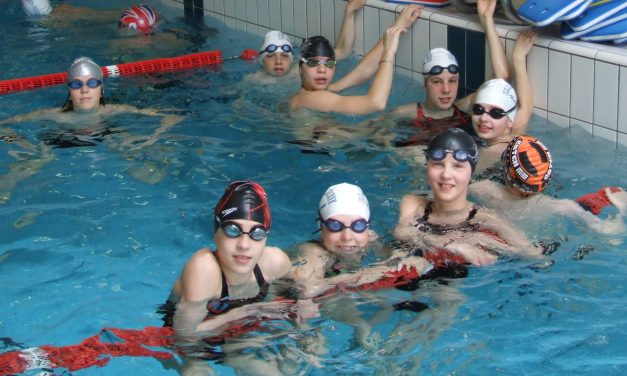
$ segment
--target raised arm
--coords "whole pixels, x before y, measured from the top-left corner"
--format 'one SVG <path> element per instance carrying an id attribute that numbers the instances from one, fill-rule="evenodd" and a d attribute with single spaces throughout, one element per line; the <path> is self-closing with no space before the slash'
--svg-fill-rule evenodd
<path id="1" fill-rule="evenodd" d="M 510 73 L 504 48 L 497 34 L 493 16 L 495 11 L 497 0 L 477 0 L 477 11 L 480 22 L 486 34 L 486 39 L 490 53 L 490 57 L 494 74 L 494 78 L 501 78 L 506 80 L 510 80 Z"/>
<path id="2" fill-rule="evenodd" d="M 348 0 L 346 6 L 343 20 L 340 32 L 337 37 L 335 51 L 335 56 L 337 60 L 343 59 L 351 53 L 353 49 L 355 38 L 355 18 L 356 12 L 364 6 L 367 0 Z"/>
<path id="3" fill-rule="evenodd" d="M 519 105 L 512 129 L 512 134 L 524 134 L 528 127 L 529 121 L 533 113 L 533 94 L 531 84 L 527 70 L 526 63 L 526 58 L 533 46 L 537 33 L 533 31 L 529 30 L 519 34 L 513 52 L 513 63 L 516 85 L 516 92 L 518 97 Z"/>
<path id="4" fill-rule="evenodd" d="M 332 83 L 329 87 L 329 90 L 338 92 L 351 87 L 359 85 L 370 79 L 378 70 L 379 63 L 382 59 L 382 55 L 384 50 L 384 44 L 385 34 L 368 52 L 361 60 L 357 66 L 353 70 L 336 82 Z M 410 5 L 405 7 L 391 27 L 401 27 L 408 30 L 418 18 L 422 10 L 422 6 Z"/>

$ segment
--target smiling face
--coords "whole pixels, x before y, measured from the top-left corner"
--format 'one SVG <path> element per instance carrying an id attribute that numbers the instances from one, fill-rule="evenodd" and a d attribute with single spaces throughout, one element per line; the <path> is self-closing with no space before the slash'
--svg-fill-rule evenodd
<path id="1" fill-rule="evenodd" d="M 265 247 L 267 238 L 257 241 L 251 239 L 249 235 L 243 233 L 239 236 L 235 238 L 228 237 L 220 227 L 215 233 L 214 239 L 216 246 L 216 256 L 219 261 L 222 270 L 244 276 L 252 272 L 259 260 Z M 250 232 L 255 226 L 262 226 L 262 224 L 255 221 L 237 219 L 228 221 L 238 224 L 243 232 Z"/>
<path id="2" fill-rule="evenodd" d="M 74 80 L 82 81 L 82 87 L 77 89 L 69 88 L 69 93 L 73 108 L 75 111 L 84 112 L 89 112 L 98 109 L 102 95 L 102 85 L 92 88 L 88 87 L 87 81 L 94 77 L 88 76 L 79 76 L 74 78 Z"/>
<path id="3" fill-rule="evenodd" d="M 341 222 L 344 226 L 344 228 L 338 232 L 330 232 L 323 224 L 321 231 L 321 238 L 324 248 L 330 252 L 343 255 L 359 253 L 367 247 L 369 237 L 368 230 L 358 233 L 354 232 L 350 227 L 351 223 L 357 220 L 365 218 L 355 215 L 337 214 L 328 219 L 333 219 Z"/>
<path id="4" fill-rule="evenodd" d="M 263 69 L 268 73 L 275 76 L 280 76 L 284 75 L 289 72 L 292 62 L 291 57 L 288 53 L 282 52 L 276 52 L 274 53 L 269 53 L 265 55 L 262 61 L 263 65 Z"/>
<path id="5" fill-rule="evenodd" d="M 452 74 L 448 70 L 444 70 L 443 72 L 437 75 L 427 75 L 425 78 L 425 84 L 426 98 L 425 103 L 427 108 L 442 111 L 449 110 L 453 105 L 457 97 L 457 93 L 459 84 L 459 73 Z"/>
<path id="6" fill-rule="evenodd" d="M 499 119 L 495 119 L 490 116 L 488 112 L 493 109 L 503 109 L 499 107 L 483 103 L 476 103 L 486 111 L 480 115 L 472 114 L 472 121 L 473 127 L 477 135 L 483 139 L 490 140 L 510 134 L 512 129 L 513 123 L 507 115 Z"/>
<path id="7" fill-rule="evenodd" d="M 467 196 L 467 191 L 471 180 L 472 170 L 470 163 L 457 161 L 451 154 L 447 154 L 445 158 L 439 161 L 429 159 L 427 165 L 427 174 L 428 182 L 433 192 L 435 200 L 447 203 L 452 205 L 461 204 L 465 204 Z"/>
<path id="8" fill-rule="evenodd" d="M 335 68 L 329 68 L 324 64 L 321 63 L 314 67 L 309 66 L 308 64 L 303 62 L 300 66 L 301 85 L 304 89 L 309 91 L 320 90 L 326 90 L 330 84 L 334 76 Z M 311 58 L 325 63 L 331 58 L 320 56 Z"/>

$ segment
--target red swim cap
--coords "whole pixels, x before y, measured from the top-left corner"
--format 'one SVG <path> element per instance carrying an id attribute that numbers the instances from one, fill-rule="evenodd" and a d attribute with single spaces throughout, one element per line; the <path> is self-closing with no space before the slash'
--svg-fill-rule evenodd
<path id="1" fill-rule="evenodd" d="M 153 32 L 158 20 L 158 14 L 149 6 L 143 4 L 138 6 L 137 5 L 123 11 L 119 23 L 119 28 L 127 28 L 140 31 L 145 34 L 149 34 Z"/>
<path id="2" fill-rule="evenodd" d="M 221 223 L 226 221 L 239 219 L 255 221 L 263 225 L 267 231 L 270 229 L 271 221 L 271 216 L 266 193 L 264 189 L 257 183 L 250 181 L 237 181 L 230 184 L 225 191 L 214 210 L 214 229 L 216 232 Z"/>

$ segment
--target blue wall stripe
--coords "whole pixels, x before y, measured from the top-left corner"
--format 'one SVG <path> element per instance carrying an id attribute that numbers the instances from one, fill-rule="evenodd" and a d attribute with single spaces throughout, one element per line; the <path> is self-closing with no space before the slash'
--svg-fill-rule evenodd
<path id="1" fill-rule="evenodd" d="M 458 92 L 458 98 L 461 98 L 477 90 L 480 85 L 485 81 L 485 34 L 481 32 L 472 31 L 453 26 L 448 26 L 447 31 L 447 42 L 448 48 L 455 56 L 461 68 L 460 77 L 460 84 Z"/>

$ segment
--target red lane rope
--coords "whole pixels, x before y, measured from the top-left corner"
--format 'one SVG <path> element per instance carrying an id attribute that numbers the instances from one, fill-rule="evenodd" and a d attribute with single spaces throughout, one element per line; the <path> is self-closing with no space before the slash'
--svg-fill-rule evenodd
<path id="1" fill-rule="evenodd" d="M 190 54 L 176 57 L 153 59 L 107 66 L 101 67 L 102 71 L 104 77 L 110 77 L 127 76 L 140 74 L 161 73 L 191 69 L 209 65 L 215 65 L 224 63 L 221 51 L 216 50 Z M 30 90 L 63 84 L 67 82 L 67 72 L 58 73 L 0 81 L 0 95 L 12 93 L 19 91 Z M 256 50 L 246 49 L 239 55 L 228 59 L 239 58 L 243 60 L 252 60 L 259 55 Z"/>

